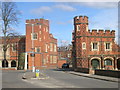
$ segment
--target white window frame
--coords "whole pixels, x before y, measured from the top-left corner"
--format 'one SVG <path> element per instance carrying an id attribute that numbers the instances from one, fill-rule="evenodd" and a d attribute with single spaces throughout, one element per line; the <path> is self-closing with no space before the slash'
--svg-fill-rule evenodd
<path id="1" fill-rule="evenodd" d="M 112 51 L 112 42 L 104 42 L 104 45 L 105 51 Z M 106 44 L 109 43 L 110 43 L 110 49 L 106 49 Z"/>
<path id="2" fill-rule="evenodd" d="M 48 27 L 46 27 L 46 32 L 48 32 Z"/>
<path id="3" fill-rule="evenodd" d="M 45 52 L 48 52 L 48 46 L 49 45 L 45 44 Z"/>
<path id="4" fill-rule="evenodd" d="M 38 33 L 31 33 L 31 40 L 37 40 L 38 38 Z M 35 39 L 33 39 L 33 34 L 36 34 L 37 36 L 37 38 Z"/>
<path id="5" fill-rule="evenodd" d="M 54 52 L 58 51 L 57 50 L 57 46 L 58 45 L 54 44 Z"/>
<path id="6" fill-rule="evenodd" d="M 40 34 L 43 32 L 40 30 L 39 33 Z"/>
<path id="7" fill-rule="evenodd" d="M 99 42 L 91 42 L 91 47 L 92 51 L 99 51 Z M 97 49 L 93 49 L 93 43 L 97 43 Z"/>
<path id="8" fill-rule="evenodd" d="M 41 37 L 40 39 L 39 37 L 39 41 L 42 41 Z"/>
<path id="9" fill-rule="evenodd" d="M 51 54 L 50 56 L 50 62 L 52 65 L 53 62 L 53 58 L 52 60 L 53 56 Z"/>
<path id="10" fill-rule="evenodd" d="M 77 31 L 80 31 L 80 25 L 77 25 Z"/>
<path id="11" fill-rule="evenodd" d="M 50 43 L 50 50 L 52 53 L 53 49 L 53 43 Z"/>
<path id="12" fill-rule="evenodd" d="M 57 56 L 53 56 L 53 62 L 54 64 L 57 63 Z"/>

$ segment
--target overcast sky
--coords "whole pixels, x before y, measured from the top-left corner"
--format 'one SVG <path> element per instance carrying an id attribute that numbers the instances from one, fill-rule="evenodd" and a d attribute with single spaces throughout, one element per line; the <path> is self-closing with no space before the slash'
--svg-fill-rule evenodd
<path id="1" fill-rule="evenodd" d="M 118 30 L 118 3 L 116 2 L 17 2 L 17 6 L 19 10 L 20 10 L 22 14 L 21 18 L 20 23 L 17 27 L 17 31 L 24 35 L 25 35 L 25 20 L 28 19 L 37 19 L 41 18 L 48 19 L 50 22 L 50 31 L 54 36 L 54 37 L 58 39 L 59 46 L 61 41 L 66 42 L 67 40 L 67 43 L 71 43 L 72 38 L 73 24 L 73 18 L 76 16 L 84 15 L 89 17 L 89 28 L 90 30 L 95 29 L 104 29 L 116 30 L 116 34 Z"/>

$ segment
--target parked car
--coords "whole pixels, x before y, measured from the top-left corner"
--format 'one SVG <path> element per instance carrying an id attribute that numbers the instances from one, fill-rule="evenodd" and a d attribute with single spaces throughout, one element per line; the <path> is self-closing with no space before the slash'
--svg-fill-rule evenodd
<path id="1" fill-rule="evenodd" d="M 62 68 L 69 68 L 69 64 L 68 63 L 64 63 L 62 66 Z"/>

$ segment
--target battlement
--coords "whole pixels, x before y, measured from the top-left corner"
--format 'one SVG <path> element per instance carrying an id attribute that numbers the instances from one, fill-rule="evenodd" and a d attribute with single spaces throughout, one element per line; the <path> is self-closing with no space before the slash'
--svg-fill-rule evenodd
<path id="1" fill-rule="evenodd" d="M 26 24 L 41 24 L 42 25 L 43 24 L 49 26 L 49 20 L 47 20 L 40 18 L 42 19 L 34 19 L 26 20 Z"/>
<path id="2" fill-rule="evenodd" d="M 74 24 L 88 24 L 88 17 L 86 16 L 78 16 L 74 17 Z"/>
<path id="3" fill-rule="evenodd" d="M 101 35 L 106 36 L 115 36 L 115 30 L 109 31 L 111 30 L 106 30 L 98 29 L 100 30 L 94 29 L 93 28 L 91 32 L 89 29 L 88 33 L 89 31 L 90 35 L 94 35 L 101 36 Z"/>

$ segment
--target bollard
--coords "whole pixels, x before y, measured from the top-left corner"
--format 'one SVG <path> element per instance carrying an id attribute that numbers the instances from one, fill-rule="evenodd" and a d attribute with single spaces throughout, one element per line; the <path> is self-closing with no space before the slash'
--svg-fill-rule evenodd
<path id="1" fill-rule="evenodd" d="M 38 68 L 37 70 L 36 68 L 36 78 L 39 78 L 39 73 L 40 73 Z"/>

